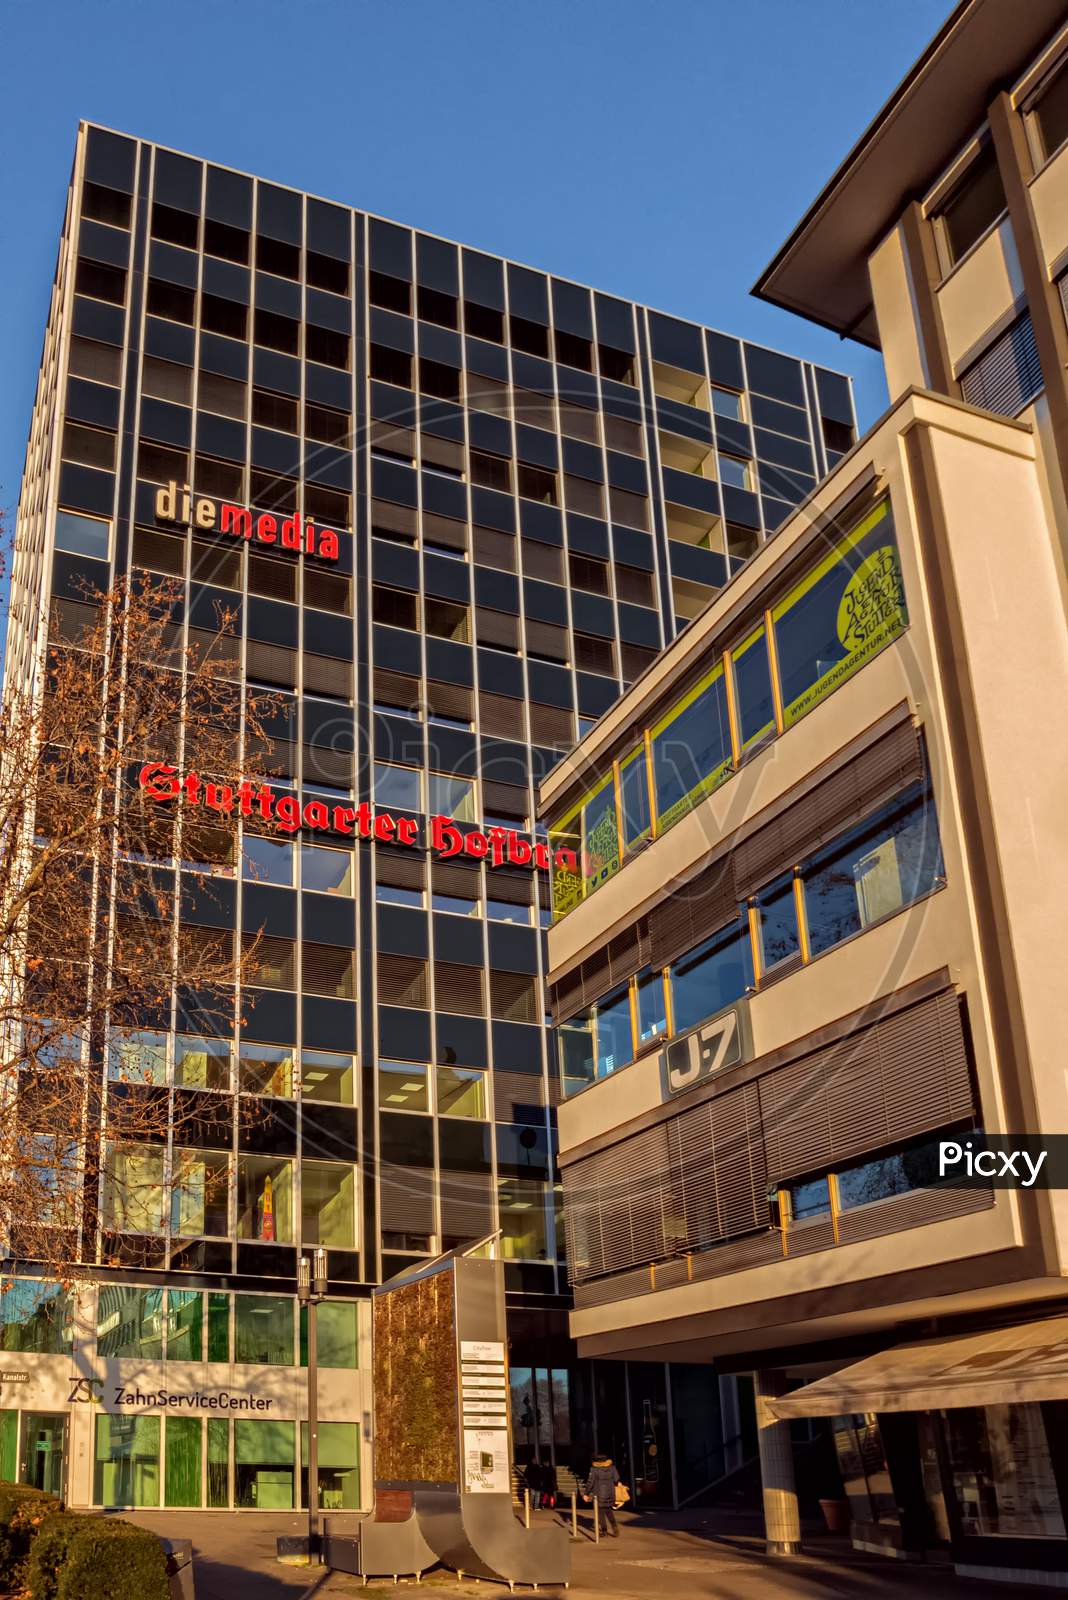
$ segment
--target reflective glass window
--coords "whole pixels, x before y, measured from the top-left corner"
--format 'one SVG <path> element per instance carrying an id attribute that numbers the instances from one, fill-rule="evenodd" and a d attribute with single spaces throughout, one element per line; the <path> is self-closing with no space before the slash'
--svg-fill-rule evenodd
<path id="1" fill-rule="evenodd" d="M 905 629 L 908 620 L 899 559 L 888 502 L 884 501 L 830 551 L 772 610 L 783 705 L 784 726 L 788 728 Z"/>
<path id="2" fill-rule="evenodd" d="M 659 828 L 669 827 L 713 791 L 731 772 L 732 749 L 723 664 L 719 661 L 651 730 L 654 781 Z"/>

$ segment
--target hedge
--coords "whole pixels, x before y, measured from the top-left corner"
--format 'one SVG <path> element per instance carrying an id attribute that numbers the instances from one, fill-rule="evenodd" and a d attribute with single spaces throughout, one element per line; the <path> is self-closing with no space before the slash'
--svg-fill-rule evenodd
<path id="1" fill-rule="evenodd" d="M 26 1562 L 34 1538 L 47 1515 L 58 1512 L 59 1501 L 54 1497 L 32 1487 L 0 1482 L 0 1591 L 17 1589 L 22 1585 Z"/>
<path id="2" fill-rule="evenodd" d="M 0 1483 L 0 1563 L 0 1591 L 25 1589 L 31 1600 L 169 1600 L 170 1590 L 166 1559 L 158 1536 L 121 1519 L 61 1511 L 55 1498 L 22 1486 Z"/>
<path id="3" fill-rule="evenodd" d="M 83 1515 L 80 1528 L 76 1530 L 67 1545 L 53 1600 L 170 1600 L 170 1586 L 164 1552 L 159 1537 L 123 1520 Z M 31 1589 L 34 1600 L 38 1600 L 37 1590 Z"/>

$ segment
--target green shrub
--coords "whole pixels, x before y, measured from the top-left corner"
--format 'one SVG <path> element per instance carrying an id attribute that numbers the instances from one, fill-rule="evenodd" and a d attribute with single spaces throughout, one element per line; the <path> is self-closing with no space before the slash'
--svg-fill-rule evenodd
<path id="1" fill-rule="evenodd" d="M 44 1519 L 33 1541 L 26 1570 L 26 1582 L 34 1600 L 56 1600 L 60 1576 L 72 1541 L 86 1522 L 93 1520 L 83 1514 L 70 1512 L 54 1512 Z"/>
<path id="2" fill-rule="evenodd" d="M 170 1589 L 163 1549 L 157 1536 L 122 1520 L 86 1516 L 67 1545 L 54 1600 L 169 1600 Z"/>
<path id="3" fill-rule="evenodd" d="M 59 1510 L 59 1502 L 55 1497 L 28 1486 L 0 1482 L 0 1591 L 20 1586 L 32 1540 L 46 1516 Z"/>

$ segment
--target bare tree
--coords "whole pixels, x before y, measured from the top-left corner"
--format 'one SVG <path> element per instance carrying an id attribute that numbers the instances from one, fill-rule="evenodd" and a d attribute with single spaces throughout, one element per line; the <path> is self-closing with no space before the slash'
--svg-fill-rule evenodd
<path id="1" fill-rule="evenodd" d="M 141 1240 L 164 1232 L 174 1193 L 188 1181 L 181 1156 L 167 1156 L 168 1146 L 191 1145 L 211 1098 L 170 1087 L 153 1038 L 175 1026 L 195 1034 L 215 1031 L 204 1015 L 230 1017 L 257 965 L 256 940 L 242 940 L 206 909 L 235 870 L 235 819 L 223 813 L 150 799 L 138 779 L 146 763 L 165 762 L 221 780 L 239 770 L 243 747 L 263 763 L 272 746 L 260 721 L 260 702 L 239 683 L 239 639 L 232 616 L 220 613 L 213 630 L 182 629 L 182 584 L 144 574 L 81 600 L 57 600 L 48 621 L 48 638 L 22 682 L 7 681 L 0 713 L 0 1254 L 8 1266 L 34 1261 L 43 1275 L 69 1281 L 97 1261 L 129 1260 Z M 180 915 L 180 882 L 193 889 L 200 908 L 188 921 Z"/>

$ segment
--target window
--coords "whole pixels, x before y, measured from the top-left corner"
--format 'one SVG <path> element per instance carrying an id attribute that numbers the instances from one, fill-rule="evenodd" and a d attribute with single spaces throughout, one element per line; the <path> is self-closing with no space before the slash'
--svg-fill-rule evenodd
<path id="1" fill-rule="evenodd" d="M 917 783 L 892 804 L 833 842 L 803 866 L 801 873 L 810 953 L 815 956 L 937 888 L 944 880 L 938 825 L 930 793 Z"/>
<path id="2" fill-rule="evenodd" d="M 620 764 L 620 800 L 622 813 L 624 850 L 631 850 L 650 835 L 651 819 L 649 800 L 648 767 L 644 742 L 623 758 Z"/>
<path id="3" fill-rule="evenodd" d="M 238 1171 L 237 1194 L 239 1240 L 255 1240 L 293 1244 L 293 1164 L 291 1160 L 259 1155 L 239 1155 L 237 1165 Z"/>
<path id="4" fill-rule="evenodd" d="M 498 1181 L 498 1208 L 501 1233 L 500 1240 L 501 1256 L 506 1260 L 546 1260 L 548 1256 L 548 1240 L 546 1222 L 546 1185 L 537 1179 L 507 1178 Z"/>
<path id="5" fill-rule="evenodd" d="M 559 504 L 557 477 L 555 473 L 520 462 L 517 469 L 517 488 L 520 496 L 543 503 L 553 505 Z"/>
<path id="6" fill-rule="evenodd" d="M 347 896 L 353 895 L 353 857 L 351 852 L 331 849 L 302 843 L 300 847 L 301 865 L 301 885 L 304 890 Z"/>
<path id="7" fill-rule="evenodd" d="M 461 373 L 457 368 L 420 356 L 419 363 L 419 382 L 423 394 L 458 402 L 462 401 Z"/>
<path id="8" fill-rule="evenodd" d="M 419 812 L 421 808 L 421 774 L 419 769 L 375 763 L 374 768 L 374 800 L 380 806 L 386 809 L 404 812 Z"/>
<path id="9" fill-rule="evenodd" d="M 113 1284 L 100 1285 L 97 1304 L 97 1356 L 103 1359 L 125 1359 L 158 1360 L 163 1356 L 163 1294 L 161 1289 L 143 1289 Z"/>
<path id="10" fill-rule="evenodd" d="M 1030 313 L 1025 313 L 992 343 L 977 360 L 960 374 L 962 396 L 966 402 L 1008 416 L 1016 416 L 1045 388 Z"/>
<path id="11" fill-rule="evenodd" d="M 254 1295 L 238 1294 L 234 1297 L 235 1341 L 234 1360 L 242 1364 L 275 1365 L 290 1367 L 294 1365 L 294 1303 L 291 1296 Z"/>
<path id="12" fill-rule="evenodd" d="M 372 584 L 372 618 L 374 622 L 411 630 L 418 629 L 418 598 L 415 594 L 377 584 Z"/>
<path id="13" fill-rule="evenodd" d="M 188 1237 L 229 1237 L 229 1219 L 230 1157 L 226 1152 L 188 1149 L 175 1149 L 171 1196 L 171 1233 Z"/>
<path id="14" fill-rule="evenodd" d="M 256 309 L 254 320 L 254 343 L 260 346 L 295 356 L 300 353 L 300 323 L 293 319 L 267 310 Z"/>
<path id="15" fill-rule="evenodd" d="M 1034 120 L 1038 127 L 1043 155 L 1048 159 L 1068 138 L 1068 64 L 1063 59 L 1053 76 L 1042 89 L 1033 111 Z"/>
<path id="16" fill-rule="evenodd" d="M 427 779 L 428 811 L 430 815 L 444 815 L 461 822 L 474 822 L 476 818 L 473 780 L 429 772 Z"/>
<path id="17" fill-rule="evenodd" d="M 166 1360 L 203 1360 L 203 1336 L 204 1332 L 203 1297 L 199 1291 L 168 1290 L 167 1294 L 166 1325 Z"/>
<path id="18" fill-rule="evenodd" d="M 554 862 L 552 874 L 552 896 L 555 916 L 561 917 L 585 896 L 591 893 L 619 869 L 620 861 L 618 826 L 613 778 L 608 775 L 570 812 L 548 831 L 553 852 L 561 848 L 572 849 L 579 864 L 576 872 Z"/>
<path id="19" fill-rule="evenodd" d="M 732 757 L 730 727 L 722 663 L 718 663 L 651 730 L 653 778 L 659 827 L 666 829 L 712 792 L 730 773 Z"/>
<path id="20" fill-rule="evenodd" d="M 458 324 L 458 303 L 456 297 L 420 284 L 417 291 L 417 314 L 420 319 L 454 330 Z"/>
<path id="21" fill-rule="evenodd" d="M 305 606 L 345 615 L 351 615 L 351 580 L 305 567 L 303 573 L 303 597 Z M 315 618 L 306 619 L 314 628 Z"/>
<path id="22" fill-rule="evenodd" d="M 106 561 L 109 555 L 111 526 L 110 522 L 61 511 L 56 513 L 55 544 L 57 549 Z"/>
<path id="23" fill-rule="evenodd" d="M 825 1177 L 793 1183 L 787 1186 L 786 1191 L 788 1198 L 788 1220 L 792 1222 L 802 1222 L 812 1217 L 829 1213 L 831 1207 L 830 1202 L 829 1180 Z"/>
<path id="24" fill-rule="evenodd" d="M 201 324 L 204 331 L 216 333 L 232 339 L 244 341 L 247 337 L 248 317 L 248 308 L 240 303 L 204 292 L 201 301 Z M 277 337 L 277 330 L 288 326 L 291 331 L 298 325 L 280 317 L 268 321 L 269 313 L 257 312 L 258 343 L 266 343 L 270 337 Z M 268 334 L 269 326 L 273 332 Z"/>
<path id="25" fill-rule="evenodd" d="M 515 349 L 525 353 L 548 358 L 549 354 L 549 341 L 548 330 L 545 326 L 514 314 L 509 316 L 511 342 Z"/>
<path id="26" fill-rule="evenodd" d="M 411 304 L 411 286 L 407 281 L 373 270 L 369 274 L 369 298 L 372 305 L 406 315 L 410 314 Z"/>
<path id="27" fill-rule="evenodd" d="M 751 491 L 753 487 L 751 464 L 746 460 L 719 452 L 718 457 L 718 475 L 721 483 L 730 486 Z"/>
<path id="28" fill-rule="evenodd" d="M 72 1341 L 71 1322 L 72 1306 L 70 1296 L 60 1285 L 38 1280 L 8 1279 L 0 1292 L 0 1347 L 6 1352 L 31 1352 L 45 1354 L 70 1354 Z"/>
<path id="29" fill-rule="evenodd" d="M 565 1094 L 570 1094 L 628 1064 L 634 1056 L 629 987 L 624 987 L 572 1018 L 556 1030 L 560 1073 Z"/>
<path id="30" fill-rule="evenodd" d="M 306 327 L 305 340 L 305 354 L 308 361 L 332 367 L 343 371 L 348 370 L 350 343 L 349 335 L 309 323 Z"/>
<path id="31" fill-rule="evenodd" d="M 164 1230 L 166 1214 L 164 1195 L 164 1150 L 148 1145 L 108 1145 L 105 1159 L 103 1183 L 103 1207 L 105 1226 L 119 1231 L 150 1234 L 158 1234 Z"/>
<path id="32" fill-rule="evenodd" d="M 568 558 L 571 586 L 601 595 L 610 594 L 607 563 L 593 558 L 571 553 Z"/>
<path id="33" fill-rule="evenodd" d="M 427 596 L 424 601 L 425 630 L 428 634 L 464 643 L 470 642 L 470 624 L 468 607 Z"/>
<path id="34" fill-rule="evenodd" d="M 639 423 L 608 414 L 607 413 L 604 417 L 605 441 L 607 448 L 640 457 L 644 455 L 644 447 L 642 429 Z"/>
<path id="35" fill-rule="evenodd" d="M 304 941 L 302 948 L 303 989 L 308 993 L 337 998 L 353 998 L 355 994 L 354 957 L 351 949 Z"/>
<path id="36" fill-rule="evenodd" d="M 843 538 L 772 611 L 779 669 L 784 726 L 788 728 L 903 630 L 908 620 L 899 560 L 888 503 L 884 501 Z"/>
<path id="37" fill-rule="evenodd" d="M 327 1422 L 319 1424 L 317 1444 L 318 1496 L 319 1508 L 329 1511 L 357 1511 L 360 1503 L 358 1427 L 356 1423 Z M 308 1423 L 301 1422 L 302 1504 L 308 1504 Z M 323 1343 L 322 1319 L 327 1306 L 319 1307 L 319 1345 Z"/>
<path id="38" fill-rule="evenodd" d="M 648 531 L 649 523 L 649 504 L 646 497 L 611 486 L 609 487 L 610 515 L 612 521 Z"/>
<path id="39" fill-rule="evenodd" d="M 305 431 L 307 438 L 344 448 L 349 448 L 352 424 L 350 414 L 307 402 L 305 402 Z M 295 425 L 291 431 L 296 431 Z"/>
<path id="40" fill-rule="evenodd" d="M 670 974 L 675 1033 L 681 1033 L 738 1000 L 753 983 L 752 950 L 747 922 L 743 920 L 728 926 L 673 963 Z"/>
<path id="41" fill-rule="evenodd" d="M 148 355 L 143 358 L 142 375 L 142 395 L 158 398 L 177 404 L 187 406 L 191 405 L 192 369 Z"/>
<path id="42" fill-rule="evenodd" d="M 615 676 L 615 646 L 611 639 L 581 633 L 576 631 L 574 635 L 574 659 L 576 667 L 580 670 L 610 676 Z"/>
<path id="43" fill-rule="evenodd" d="M 97 1414 L 95 1419 L 94 1482 L 93 1496 L 95 1504 L 105 1507 L 154 1507 L 160 1505 L 160 1417 L 134 1414 L 125 1416 Z"/>
<path id="44" fill-rule="evenodd" d="M 82 212 L 83 216 L 123 229 L 129 228 L 131 200 L 129 195 L 105 186 L 85 181 L 82 192 Z"/>
<path id="45" fill-rule="evenodd" d="M 394 1110 L 429 1112 L 429 1098 L 428 1071 L 427 1066 L 403 1062 L 379 1060 L 379 1101 L 382 1106 Z"/>
<path id="46" fill-rule="evenodd" d="M 247 390 L 246 385 L 202 370 L 198 385 L 198 408 L 238 420 L 244 420 L 247 412 Z"/>
<path id="47" fill-rule="evenodd" d="M 762 624 L 732 652 L 731 656 L 738 722 L 739 744 L 742 754 L 750 750 L 776 731 L 775 711 L 765 630 Z"/>
<path id="48" fill-rule="evenodd" d="M 348 1055 L 305 1049 L 301 1053 L 301 1092 L 303 1100 L 345 1105 L 354 1105 L 354 1085 L 355 1081 L 354 1058 Z"/>
<path id="49" fill-rule="evenodd" d="M 873 1159 L 866 1159 L 839 1170 L 835 1175 L 839 1209 L 844 1211 L 918 1189 L 935 1186 L 939 1178 L 938 1141 L 927 1138 L 902 1150 Z"/>
<path id="50" fill-rule="evenodd" d="M 289 1098 L 293 1097 L 293 1052 L 289 1046 L 275 1046 L 242 1040 L 239 1051 L 239 1086 L 243 1093 Z"/>
<path id="51" fill-rule="evenodd" d="M 179 1034 L 175 1038 L 175 1083 L 183 1087 L 214 1090 L 229 1090 L 231 1086 L 232 1045 L 231 1040 Z"/>
<path id="52" fill-rule="evenodd" d="M 599 342 L 598 350 L 600 369 L 603 376 L 617 382 L 634 385 L 634 355 L 630 352 L 621 350 Z"/>
<path id="53" fill-rule="evenodd" d="M 440 1116 L 482 1119 L 487 1117 L 486 1074 L 477 1070 L 448 1066 L 438 1066 L 436 1072 L 437 1109 Z"/>
<path id="54" fill-rule="evenodd" d="M 949 267 L 959 261 L 1005 210 L 1005 197 L 993 144 L 988 140 L 974 160 L 970 163 L 964 175 L 938 213 L 938 227 Z"/>
<path id="55" fill-rule="evenodd" d="M 243 942 L 250 969 L 248 977 L 253 984 L 268 988 L 290 990 L 295 989 L 295 955 L 296 947 L 294 941 L 270 936 L 262 936 L 254 945 L 252 936 L 244 935 Z"/>
<path id="56" fill-rule="evenodd" d="M 511 492 L 511 464 L 508 459 L 472 449 L 469 453 L 471 480 L 473 484 L 507 493 Z"/>
<path id="57" fill-rule="evenodd" d="M 204 249 L 207 254 L 244 265 L 249 259 L 250 236 L 245 230 L 207 218 L 204 227 Z"/>
<path id="58" fill-rule="evenodd" d="M 297 281 L 300 277 L 300 250 L 299 246 L 264 235 L 257 234 L 256 243 L 256 264 L 257 270 Z"/>
<path id="59" fill-rule="evenodd" d="M 121 380 L 122 351 L 115 347 L 78 336 L 72 336 L 67 370 L 71 375 L 112 386 L 118 386 Z"/>
<path id="60" fill-rule="evenodd" d="M 662 973 L 647 970 L 637 976 L 634 984 L 635 994 L 635 1016 L 637 1024 L 636 1048 L 640 1049 L 666 1032 L 667 1025 L 664 981 Z"/>
<path id="61" fill-rule="evenodd" d="M 503 313 L 499 310 L 464 300 L 464 320 L 466 333 L 472 337 L 500 344 L 504 344 L 504 322 Z"/>
<path id="62" fill-rule="evenodd" d="M 87 259 L 79 258 L 76 269 L 75 284 L 75 293 L 121 306 L 124 305 L 126 289 L 126 270 Z"/>
<path id="63" fill-rule="evenodd" d="M 113 1036 L 109 1044 L 109 1079 L 123 1083 L 164 1085 L 167 1081 L 167 1035 L 148 1032 L 134 1032 L 117 1037 Z"/>
<path id="64" fill-rule="evenodd" d="M 755 899 L 759 930 L 761 974 L 769 972 L 782 963 L 800 955 L 800 938 L 793 875 L 789 873 L 762 891 Z"/>
<path id="65" fill-rule="evenodd" d="M 352 1302 L 324 1301 L 319 1306 L 317 1314 L 317 1326 L 318 1362 L 321 1367 L 339 1370 L 356 1370 L 358 1366 L 358 1329 L 356 1305 Z M 307 1312 L 302 1309 L 300 1320 L 300 1366 L 307 1366 Z"/>
<path id="66" fill-rule="evenodd" d="M 431 905 L 433 910 L 439 912 L 473 917 L 479 914 L 480 902 L 477 898 L 473 899 L 464 898 L 454 895 L 439 893 L 433 893 L 431 897 Z"/>
<path id="67" fill-rule="evenodd" d="M 90 466 L 105 470 L 112 470 L 114 466 L 116 437 L 112 432 L 84 426 L 68 421 L 64 426 L 62 444 L 62 460 Z"/>
<path id="68" fill-rule="evenodd" d="M 294 846 L 291 840 L 280 840 L 245 832 L 242 839 L 242 877 L 246 881 L 287 886 L 292 886 L 293 880 Z"/>
<path id="69" fill-rule="evenodd" d="M 424 907 L 424 891 L 400 885 L 396 885 L 380 881 L 376 882 L 375 893 L 376 901 L 380 903 L 396 904 L 417 907 Z"/>
<path id="70" fill-rule="evenodd" d="M 255 425 L 296 434 L 299 430 L 299 402 L 295 399 L 255 387 L 252 392 L 252 420 Z"/>
<path id="71" fill-rule="evenodd" d="M 355 1183 L 356 1171 L 355 1166 L 304 1160 L 301 1164 L 302 1224 L 301 1238 L 304 1244 L 319 1245 L 340 1249 L 353 1249 L 355 1244 Z"/>
<path id="72" fill-rule="evenodd" d="M 149 315 L 154 316 L 192 326 L 195 320 L 196 293 L 193 289 L 151 278 L 148 281 L 146 308 Z"/>
<path id="73" fill-rule="evenodd" d="M 713 385 L 711 389 L 712 410 L 715 414 L 732 420 L 744 421 L 743 395 L 738 392 L 717 387 Z"/>
<path id="74" fill-rule="evenodd" d="M 272 1511 L 292 1509 L 295 1505 L 295 1423 L 291 1421 L 239 1419 L 234 1421 L 234 1502 L 236 1507 Z"/>
<path id="75" fill-rule="evenodd" d="M 567 510 L 596 518 L 604 518 L 604 492 L 601 484 L 580 477 L 564 474 L 564 499 Z"/>
<path id="76" fill-rule="evenodd" d="M 425 960 L 403 956 L 380 954 L 377 961 L 378 1000 L 383 1004 L 424 1007 L 427 1003 L 427 964 Z"/>

